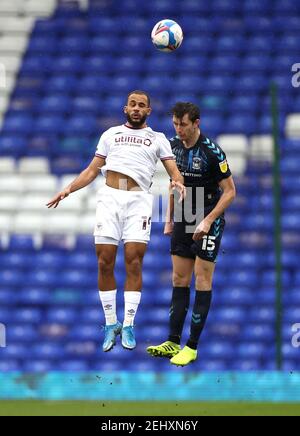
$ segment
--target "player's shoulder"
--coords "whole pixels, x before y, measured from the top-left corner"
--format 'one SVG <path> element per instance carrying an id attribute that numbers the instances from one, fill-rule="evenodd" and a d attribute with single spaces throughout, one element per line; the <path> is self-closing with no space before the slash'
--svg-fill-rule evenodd
<path id="1" fill-rule="evenodd" d="M 123 133 L 124 129 L 124 126 L 120 125 L 118 126 L 114 126 L 109 128 L 102 133 L 102 135 L 106 136 L 115 135 L 113 134 Z"/>
<path id="2" fill-rule="evenodd" d="M 169 141 L 173 150 L 175 148 L 177 147 L 181 147 L 182 145 L 182 143 L 178 136 L 175 136 L 171 138 L 170 137 Z"/>
<path id="3" fill-rule="evenodd" d="M 155 131 L 150 127 L 148 126 L 145 133 L 147 137 L 151 137 L 152 136 L 156 140 L 160 142 L 169 142 L 166 136 L 163 132 Z"/>
<path id="4" fill-rule="evenodd" d="M 205 135 L 201 134 L 200 138 L 200 142 L 202 146 L 205 150 L 207 154 L 215 158 L 218 158 L 218 160 L 223 161 L 226 157 L 224 152 L 219 144 L 214 140 Z"/>

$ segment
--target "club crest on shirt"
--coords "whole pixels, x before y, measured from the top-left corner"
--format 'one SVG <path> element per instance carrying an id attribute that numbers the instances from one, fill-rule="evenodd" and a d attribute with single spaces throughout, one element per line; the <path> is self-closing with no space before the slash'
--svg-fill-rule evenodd
<path id="1" fill-rule="evenodd" d="M 219 165 L 222 173 L 226 173 L 228 170 L 228 165 L 227 160 L 225 160 L 221 162 L 220 161 Z"/>
<path id="2" fill-rule="evenodd" d="M 196 170 L 200 170 L 202 165 L 201 158 L 197 157 L 193 157 L 193 169 Z"/>

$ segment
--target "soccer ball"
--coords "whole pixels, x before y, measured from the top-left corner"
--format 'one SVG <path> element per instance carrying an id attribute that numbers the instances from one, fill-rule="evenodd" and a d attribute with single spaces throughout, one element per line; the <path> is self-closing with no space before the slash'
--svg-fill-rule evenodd
<path id="1" fill-rule="evenodd" d="M 176 50 L 182 44 L 183 38 L 183 32 L 181 28 L 175 21 L 168 19 L 164 19 L 157 23 L 154 27 L 152 31 L 151 36 L 153 44 L 158 50 L 166 52 L 170 52 Z"/>

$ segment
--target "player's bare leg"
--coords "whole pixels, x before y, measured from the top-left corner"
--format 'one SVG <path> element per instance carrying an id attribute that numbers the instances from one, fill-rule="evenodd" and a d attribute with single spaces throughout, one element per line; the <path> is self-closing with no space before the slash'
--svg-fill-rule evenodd
<path id="1" fill-rule="evenodd" d="M 96 244 L 96 252 L 98 260 L 98 280 L 100 299 L 101 300 L 105 316 L 106 323 L 105 330 L 105 337 L 102 350 L 106 352 L 111 350 L 115 344 L 117 335 L 120 334 L 122 325 L 118 322 L 116 312 L 116 300 L 117 288 L 114 274 L 114 270 L 118 246 L 112 245 Z"/>
<path id="2" fill-rule="evenodd" d="M 190 337 L 186 345 L 170 362 L 175 365 L 180 366 L 184 366 L 196 360 L 197 356 L 197 347 L 200 336 L 204 328 L 209 311 L 211 302 L 212 290 L 211 292 L 212 286 L 213 276 L 215 268 L 215 264 L 197 257 L 195 263 L 196 293 L 191 324 Z"/>
<path id="3" fill-rule="evenodd" d="M 147 247 L 144 243 L 129 242 L 125 244 L 125 249 L 124 253 L 125 257 L 126 275 L 126 279 L 124 297 L 125 302 L 124 315 L 124 319 L 122 331 L 122 344 L 124 348 L 132 350 L 136 347 L 136 343 L 134 333 L 134 319 L 141 299 L 142 281 L 142 272 L 143 260 Z"/>

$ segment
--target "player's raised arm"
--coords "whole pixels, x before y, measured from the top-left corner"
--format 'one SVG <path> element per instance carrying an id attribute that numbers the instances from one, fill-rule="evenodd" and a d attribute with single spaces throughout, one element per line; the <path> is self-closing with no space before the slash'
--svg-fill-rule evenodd
<path id="1" fill-rule="evenodd" d="M 105 163 L 105 159 L 96 156 L 91 162 L 89 166 L 83 171 L 80 174 L 75 180 L 71 182 L 71 184 L 53 197 L 46 206 L 49 208 L 56 208 L 60 202 L 67 197 L 72 193 L 85 187 L 95 180 L 98 175 L 101 168 Z"/>

